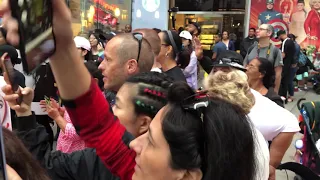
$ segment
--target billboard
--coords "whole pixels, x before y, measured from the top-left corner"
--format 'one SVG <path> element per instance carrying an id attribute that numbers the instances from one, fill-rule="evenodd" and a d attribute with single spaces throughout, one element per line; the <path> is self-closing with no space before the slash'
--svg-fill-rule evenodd
<path id="1" fill-rule="evenodd" d="M 281 29 L 282 29 L 297 36 L 297 41 L 302 48 L 313 48 L 317 51 L 320 51 L 320 14 L 319 16 L 320 8 L 320 0 L 251 0 L 251 8 L 250 27 L 257 28 L 261 23 L 265 23 L 272 24 L 274 27 L 276 32 Z M 276 46 L 282 43 L 277 40 L 273 38 L 272 40 Z"/>
<path id="2" fill-rule="evenodd" d="M 132 29 L 143 28 L 156 28 L 164 30 L 164 29 L 168 29 L 168 25 L 169 13 L 168 14 L 169 6 L 169 0 L 134 0 L 136 1 L 132 1 Z"/>

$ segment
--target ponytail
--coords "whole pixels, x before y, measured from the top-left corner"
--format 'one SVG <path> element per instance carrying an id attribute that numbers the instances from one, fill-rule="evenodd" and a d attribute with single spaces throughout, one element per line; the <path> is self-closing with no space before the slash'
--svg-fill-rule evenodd
<path id="1" fill-rule="evenodd" d="M 187 48 L 183 48 L 183 50 L 177 54 L 176 60 L 177 64 L 180 68 L 184 69 L 189 65 L 190 61 L 191 51 Z"/>

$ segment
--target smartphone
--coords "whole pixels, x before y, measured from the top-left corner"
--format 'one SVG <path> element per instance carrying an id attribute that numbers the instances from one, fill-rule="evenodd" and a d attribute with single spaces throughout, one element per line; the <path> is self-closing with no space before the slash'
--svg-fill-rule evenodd
<path id="1" fill-rule="evenodd" d="M 17 100 L 17 104 L 21 104 L 22 100 L 22 95 L 20 91 L 19 84 L 17 82 L 16 78 L 16 74 L 15 72 L 12 64 L 10 58 L 6 57 L 6 58 L 2 60 L 2 64 L 4 68 L 4 71 L 7 73 L 8 79 L 13 91 L 14 92 L 18 94 L 19 94 L 19 98 Z"/>
<path id="2" fill-rule="evenodd" d="M 20 36 L 20 40 L 19 44 L 17 48 L 19 49 L 23 66 L 23 69 L 26 74 L 31 74 L 47 59 L 54 54 L 55 50 L 55 40 L 53 32 L 53 27 L 52 20 L 53 16 L 52 5 L 52 0 L 9 0 L 13 17 L 18 20 L 18 31 Z"/>
<path id="3" fill-rule="evenodd" d="M 3 138 L 2 127 L 0 127 L 0 150 L 1 148 L 0 157 L 0 180 L 7 180 L 8 176 L 7 177 L 6 164 L 6 160 L 5 156 L 4 143 Z"/>

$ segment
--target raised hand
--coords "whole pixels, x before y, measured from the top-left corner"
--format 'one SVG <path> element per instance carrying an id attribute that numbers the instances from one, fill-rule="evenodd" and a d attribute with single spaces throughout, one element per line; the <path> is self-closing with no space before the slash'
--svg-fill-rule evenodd
<path id="1" fill-rule="evenodd" d="M 16 111 L 18 117 L 19 116 L 24 116 L 31 115 L 31 104 L 34 97 L 34 93 L 33 89 L 27 87 L 25 88 L 21 88 L 20 86 L 20 90 L 21 94 L 20 95 L 13 92 L 11 85 L 7 85 L 3 87 L 2 86 L 2 90 L 5 95 L 4 98 L 9 104 L 10 108 Z M 7 84 L 9 84 L 8 77 L 6 73 L 4 73 L 4 78 Z M 22 101 L 20 105 L 17 102 L 17 98 L 18 100 L 19 96 L 22 96 Z"/>

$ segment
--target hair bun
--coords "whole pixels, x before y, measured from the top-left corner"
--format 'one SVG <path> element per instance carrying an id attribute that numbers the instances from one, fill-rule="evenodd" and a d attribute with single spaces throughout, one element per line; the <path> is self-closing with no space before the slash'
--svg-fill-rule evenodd
<path id="1" fill-rule="evenodd" d="M 195 93 L 192 89 L 187 83 L 183 82 L 174 82 L 170 87 L 168 91 L 168 101 L 171 103 L 175 104 L 180 103 L 185 99 L 195 94 Z"/>

